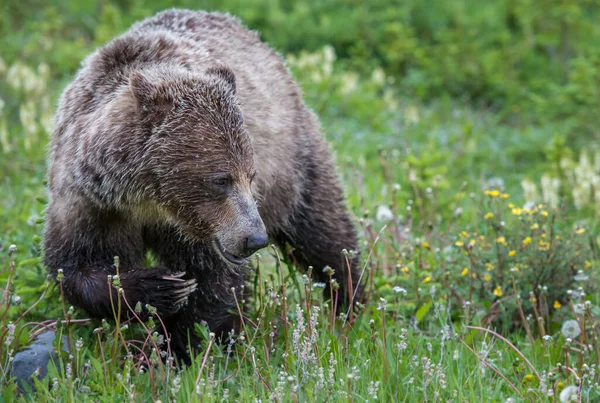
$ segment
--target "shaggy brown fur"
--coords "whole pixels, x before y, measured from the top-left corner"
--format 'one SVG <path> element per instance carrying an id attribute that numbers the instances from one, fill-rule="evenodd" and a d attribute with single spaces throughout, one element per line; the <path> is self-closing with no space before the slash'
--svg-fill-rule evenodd
<path id="1" fill-rule="evenodd" d="M 56 116 L 56 129 L 51 142 L 49 177 L 50 203 L 46 213 L 45 262 L 53 276 L 63 269 L 63 287 L 68 299 L 96 317 L 113 317 L 107 276 L 116 274 L 113 257 L 119 256 L 120 283 L 128 303 L 155 306 L 164 319 L 176 352 L 185 359 L 188 336 L 194 345 L 193 324 L 204 320 L 215 333 L 224 334 L 237 326 L 238 317 L 230 312 L 235 303 L 232 287 L 239 291 L 248 271 L 243 259 L 266 244 L 266 234 L 279 246 L 291 245 L 293 257 L 302 267 L 313 266 L 316 278 L 327 283 L 329 278 L 321 269 L 330 265 L 340 286 L 340 306 L 360 296 L 356 256 L 350 258 L 353 296 L 349 296 L 347 270 L 341 250 L 357 250 L 356 234 L 346 209 L 327 145 L 319 133 L 316 119 L 304 105 L 299 89 L 280 57 L 234 18 L 216 13 L 168 10 L 135 25 L 129 31 L 89 56 L 75 79 L 63 93 Z M 157 267 L 144 268 L 146 251 L 152 250 L 161 264 Z"/>

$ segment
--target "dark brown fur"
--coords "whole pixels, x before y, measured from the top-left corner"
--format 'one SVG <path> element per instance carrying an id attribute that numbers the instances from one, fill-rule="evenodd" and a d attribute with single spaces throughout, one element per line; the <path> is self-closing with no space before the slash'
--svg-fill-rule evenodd
<path id="1" fill-rule="evenodd" d="M 54 277 L 62 268 L 64 289 L 68 299 L 96 317 L 113 317 L 107 277 L 115 274 L 114 256 L 119 256 L 120 283 L 127 301 L 133 306 L 138 302 L 155 306 L 164 319 L 175 351 L 185 358 L 188 334 L 195 322 L 205 321 L 216 334 L 226 334 L 239 320 L 230 311 L 235 305 L 232 287 L 239 291 L 246 278 L 247 266 L 230 263 L 219 250 L 245 257 L 254 251 L 245 249 L 250 235 L 266 233 L 278 246 L 291 245 L 293 257 L 302 267 L 313 266 L 316 279 L 327 283 L 329 279 L 322 269 L 331 266 L 340 285 L 340 305 L 350 301 L 347 278 L 348 274 L 341 251 L 358 249 L 355 231 L 345 208 L 343 197 L 327 145 L 320 135 L 316 119 L 305 106 L 298 87 L 279 56 L 231 16 L 171 9 L 141 22 L 87 58 L 80 72 L 63 94 L 56 117 L 56 129 L 52 139 L 49 174 L 50 203 L 46 212 L 45 262 Z M 353 288 L 358 294 L 358 258 L 350 258 Z M 158 267 L 144 268 L 146 251 L 151 250 L 161 263 Z"/>

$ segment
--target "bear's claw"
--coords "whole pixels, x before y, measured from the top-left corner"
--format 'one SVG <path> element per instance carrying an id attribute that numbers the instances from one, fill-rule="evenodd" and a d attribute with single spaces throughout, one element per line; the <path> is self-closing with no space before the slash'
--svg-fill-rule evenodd
<path id="1" fill-rule="evenodd" d="M 192 293 L 196 291 L 197 287 L 197 283 L 195 279 L 186 280 L 182 278 L 185 274 L 185 272 L 179 273 L 166 276 L 163 276 L 163 279 L 170 281 L 177 282 L 176 287 L 172 295 L 175 300 L 174 305 L 177 306 L 181 305 L 187 302 L 188 298 Z"/>

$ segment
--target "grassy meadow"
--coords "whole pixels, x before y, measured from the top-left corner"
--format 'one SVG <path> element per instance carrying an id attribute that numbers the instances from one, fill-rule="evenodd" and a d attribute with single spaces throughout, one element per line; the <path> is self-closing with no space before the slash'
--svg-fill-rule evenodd
<path id="1" fill-rule="evenodd" d="M 531 0 L 456 1 L 332 0 L 226 0 L 77 1 L 5 0 L 0 6 L 0 288 L 0 401 L 264 402 L 600 402 L 600 254 L 600 25 L 600 3 L 595 0 L 549 0 L 541 7 Z M 218 345 L 205 327 L 197 326 L 206 346 L 188 368 L 175 365 L 166 342 L 155 333 L 160 317 L 143 324 L 89 321 L 84 312 L 68 305 L 40 262 L 45 200 L 44 180 L 47 145 L 58 96 L 88 53 L 128 28 L 132 22 L 172 6 L 227 11 L 238 16 L 282 54 L 303 89 L 306 101 L 321 119 L 323 134 L 330 142 L 360 238 L 360 251 L 368 300 L 349 316 L 332 316 L 332 307 L 322 298 L 321 285 L 287 264 L 279 251 L 268 247 L 253 257 L 252 298 L 238 303 L 249 315 L 228 345 Z M 10 369 L 13 356 L 47 328 L 68 337 L 67 353 L 56 343 L 58 359 L 34 390 L 19 394 Z"/>

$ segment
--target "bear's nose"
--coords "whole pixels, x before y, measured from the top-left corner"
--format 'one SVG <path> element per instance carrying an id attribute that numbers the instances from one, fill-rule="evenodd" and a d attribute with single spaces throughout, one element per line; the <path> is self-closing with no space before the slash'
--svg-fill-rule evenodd
<path id="1" fill-rule="evenodd" d="M 248 256 L 261 249 L 268 246 L 268 235 L 264 232 L 260 232 L 251 235 L 246 238 L 246 252 Z"/>

